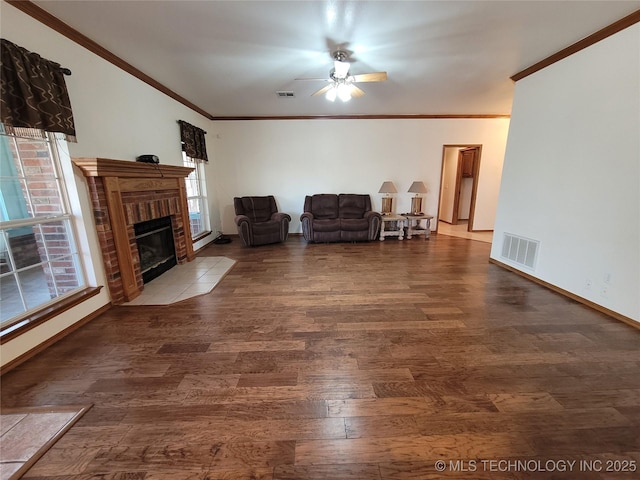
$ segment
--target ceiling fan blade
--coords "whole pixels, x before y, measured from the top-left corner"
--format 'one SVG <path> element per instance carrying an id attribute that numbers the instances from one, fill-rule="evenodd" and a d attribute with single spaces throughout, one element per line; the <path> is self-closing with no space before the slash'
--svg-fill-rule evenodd
<path id="1" fill-rule="evenodd" d="M 310 96 L 317 96 L 325 94 L 325 93 L 333 87 L 333 84 L 329 84 L 315 92 Z"/>
<path id="2" fill-rule="evenodd" d="M 357 98 L 362 96 L 366 94 L 365 93 L 363 90 L 356 86 L 352 84 L 351 87 L 351 91 L 350 93 L 352 97 Z"/>
<path id="3" fill-rule="evenodd" d="M 376 82 L 383 81 L 387 80 L 387 72 L 371 72 L 373 73 L 368 73 L 356 75 L 353 76 L 353 82 Z"/>

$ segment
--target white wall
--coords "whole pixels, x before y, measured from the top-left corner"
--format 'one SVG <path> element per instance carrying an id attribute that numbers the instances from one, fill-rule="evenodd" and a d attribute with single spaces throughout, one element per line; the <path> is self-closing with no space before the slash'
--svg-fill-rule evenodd
<path id="1" fill-rule="evenodd" d="M 3 37 L 48 59 L 58 62 L 72 71 L 72 75 L 66 78 L 75 119 L 78 143 L 68 145 L 71 157 L 101 157 L 132 161 L 140 154 L 153 153 L 159 156 L 161 163 L 181 165 L 178 118 L 209 131 L 212 122 L 93 54 L 6 3 L 2 1 L 0 27 Z M 23 335 L 2 345 L 1 362 L 3 366 L 105 305 L 109 303 L 101 255 L 95 231 L 92 209 L 84 178 L 78 170 L 67 166 L 66 172 L 76 184 L 77 190 L 69 193 L 76 199 L 74 213 L 79 227 L 84 260 L 90 270 L 88 276 L 92 285 L 105 285 L 100 294 Z M 218 211 L 211 199 L 211 211 Z M 213 189 L 212 182 L 209 191 Z"/>
<path id="2" fill-rule="evenodd" d="M 501 255 L 502 239 L 505 232 L 541 241 L 536 269 L 527 273 L 634 320 L 640 320 L 640 25 L 636 24 L 590 47 L 517 82 L 491 257 L 509 264 Z"/>
<path id="3" fill-rule="evenodd" d="M 374 209 L 381 210 L 381 194 L 377 193 L 383 181 L 393 181 L 398 190 L 394 200 L 394 210 L 398 213 L 409 211 L 411 195 L 406 192 L 413 181 L 422 180 L 429 189 L 423 200 L 423 211 L 436 217 L 441 174 L 443 144 L 483 144 L 475 224 L 476 229 L 492 230 L 509 119 L 386 119 L 381 120 L 316 120 L 228 121 L 213 122 L 209 130 L 213 139 L 215 175 L 217 179 L 215 188 L 224 233 L 235 233 L 233 196 L 274 194 L 280 210 L 292 216 L 290 232 L 301 232 L 299 217 L 302 212 L 305 195 L 317 193 L 362 193 L 371 195 Z"/>

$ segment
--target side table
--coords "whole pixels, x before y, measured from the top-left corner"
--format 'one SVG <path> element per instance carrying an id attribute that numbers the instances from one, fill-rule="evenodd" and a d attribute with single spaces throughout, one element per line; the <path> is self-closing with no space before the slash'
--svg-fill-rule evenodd
<path id="1" fill-rule="evenodd" d="M 404 225 L 405 217 L 403 216 L 395 215 L 382 215 L 381 220 L 382 220 L 381 225 L 379 240 L 384 241 L 386 236 L 387 237 L 393 236 L 398 237 L 398 240 L 403 240 L 404 234 Z"/>
<path id="2" fill-rule="evenodd" d="M 407 234 L 406 238 L 410 239 L 414 236 L 423 235 L 426 240 L 430 238 L 430 231 L 431 221 L 434 217 L 431 215 L 423 214 L 421 215 L 403 214 L 403 217 L 405 217 L 407 224 Z M 425 221 L 425 227 L 421 226 L 421 221 Z"/>

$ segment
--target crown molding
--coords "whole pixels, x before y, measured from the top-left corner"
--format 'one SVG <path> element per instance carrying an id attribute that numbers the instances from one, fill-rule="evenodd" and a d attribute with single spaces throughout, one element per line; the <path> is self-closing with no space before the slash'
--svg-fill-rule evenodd
<path id="1" fill-rule="evenodd" d="M 111 52 L 75 29 L 28 0 L 4 0 L 4 1 L 78 44 L 107 61 L 210 120 L 219 121 L 272 120 L 362 119 L 474 119 L 511 118 L 508 114 L 487 115 L 481 114 L 451 114 L 383 115 L 337 115 L 285 116 L 214 116 L 183 97 Z M 523 70 L 510 77 L 513 81 L 517 81 L 596 43 L 628 27 L 640 22 L 640 9 L 631 14 L 558 52 Z"/>
<path id="2" fill-rule="evenodd" d="M 524 78 L 557 62 L 584 49 L 639 22 L 640 22 L 640 9 L 625 17 L 592 34 L 523 70 L 510 77 L 515 82 Z"/>
<path id="3" fill-rule="evenodd" d="M 291 116 L 215 116 L 210 119 L 214 121 L 242 121 L 265 120 L 353 120 L 371 119 L 373 120 L 382 119 L 485 119 L 510 118 L 510 114 L 408 114 L 404 115 L 400 114 L 382 115 L 366 115 L 323 115 Z"/>
<path id="4" fill-rule="evenodd" d="M 149 85 L 210 120 L 221 121 L 270 120 L 310 120 L 343 119 L 357 120 L 364 119 L 476 119 L 511 118 L 508 114 L 487 115 L 481 114 L 444 114 L 432 115 L 428 114 L 406 115 L 311 115 L 289 116 L 214 116 L 178 94 L 122 59 L 75 29 L 35 4 L 29 0 L 3 0 L 11 5 L 107 61 Z"/>
<path id="5" fill-rule="evenodd" d="M 75 29 L 28 0 L 3 0 L 7 3 L 18 9 L 78 44 L 107 61 L 182 104 L 209 119 L 213 119 L 212 115 L 130 64 Z"/>

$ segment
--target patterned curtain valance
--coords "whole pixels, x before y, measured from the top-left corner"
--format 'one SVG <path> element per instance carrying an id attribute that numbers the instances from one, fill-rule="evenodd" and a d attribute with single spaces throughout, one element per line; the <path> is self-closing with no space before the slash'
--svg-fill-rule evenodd
<path id="1" fill-rule="evenodd" d="M 63 133 L 68 141 L 75 142 L 75 128 L 71 106 L 64 78 L 63 70 L 59 64 L 45 59 L 5 39 L 0 39 L 1 49 L 0 121 L 7 126 L 38 129 L 46 131 Z"/>
<path id="2" fill-rule="evenodd" d="M 205 138 L 205 131 L 186 122 L 181 120 L 177 120 L 180 126 L 182 149 L 186 154 L 186 155 L 195 160 L 201 160 L 207 162 L 208 160 Z"/>

